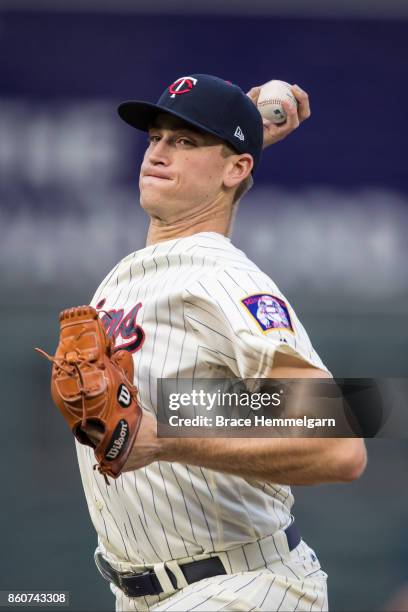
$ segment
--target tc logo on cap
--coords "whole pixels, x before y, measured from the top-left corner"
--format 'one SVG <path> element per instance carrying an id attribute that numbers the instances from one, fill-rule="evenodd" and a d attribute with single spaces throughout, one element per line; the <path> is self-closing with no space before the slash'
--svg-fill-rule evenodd
<path id="1" fill-rule="evenodd" d="M 185 94 L 192 90 L 197 83 L 198 82 L 196 78 L 190 76 L 186 76 L 178 79 L 169 86 L 169 91 L 171 95 L 170 97 L 174 98 L 177 95 Z"/>

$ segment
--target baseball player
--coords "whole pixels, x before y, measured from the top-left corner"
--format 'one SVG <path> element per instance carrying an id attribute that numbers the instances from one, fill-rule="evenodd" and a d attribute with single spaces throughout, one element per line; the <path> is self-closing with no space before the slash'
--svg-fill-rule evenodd
<path id="1" fill-rule="evenodd" d="M 326 575 L 314 552 L 301 538 L 291 510 L 294 501 L 289 485 L 353 480 L 362 473 L 366 461 L 363 441 L 356 439 L 158 438 L 156 425 L 157 379 L 330 377 L 327 369 L 317 354 L 295 312 L 275 283 L 231 243 L 229 236 L 238 201 L 250 186 L 264 146 L 280 141 L 310 115 L 308 97 L 298 86 L 292 88 L 300 109 L 285 104 L 288 119 L 283 127 L 263 122 L 255 104 L 259 87 L 246 94 L 237 86 L 211 75 L 196 74 L 178 79 L 165 89 L 157 104 L 133 100 L 120 104 L 119 116 L 133 127 L 148 133 L 148 144 L 140 172 L 140 203 L 150 219 L 146 246 L 123 258 L 100 284 L 92 301 L 111 339 L 132 355 L 139 401 L 143 411 L 139 432 L 124 470 L 118 478 L 108 480 L 94 468 L 95 456 L 92 447 L 77 443 L 78 459 L 87 502 L 99 540 L 94 559 L 101 574 L 108 580 L 115 596 L 117 610 L 285 610 L 328 610 Z M 96 442 L 100 433 L 89 422 L 83 430 Z"/>

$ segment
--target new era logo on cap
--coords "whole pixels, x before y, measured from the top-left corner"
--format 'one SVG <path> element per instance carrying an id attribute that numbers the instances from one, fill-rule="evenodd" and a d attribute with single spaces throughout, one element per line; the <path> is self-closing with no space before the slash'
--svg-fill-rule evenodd
<path id="1" fill-rule="evenodd" d="M 245 139 L 245 137 L 240 126 L 237 126 L 236 130 L 235 131 L 234 136 L 238 138 L 239 140 L 244 141 Z"/>

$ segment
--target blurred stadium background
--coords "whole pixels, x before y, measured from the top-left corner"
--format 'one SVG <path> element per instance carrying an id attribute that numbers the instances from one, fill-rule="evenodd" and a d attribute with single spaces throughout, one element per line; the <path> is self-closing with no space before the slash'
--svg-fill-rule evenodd
<path id="1" fill-rule="evenodd" d="M 120 122 L 114 109 L 119 101 L 130 98 L 157 99 L 165 85 L 191 72 L 210 72 L 240 84 L 244 90 L 275 77 L 302 85 L 310 94 L 313 116 L 295 135 L 266 151 L 254 188 L 241 204 L 233 240 L 275 280 L 296 309 L 322 358 L 336 376 L 403 377 L 408 374 L 408 242 L 407 101 L 408 3 L 404 0 L 348 0 L 276 2 L 272 0 L 208 0 L 204 3 L 128 0 L 0 0 L 0 190 L 1 292 L 3 405 L 1 539 L 2 543 L 0 589 L 70 589 L 72 610 L 112 610 L 114 599 L 93 566 L 94 533 L 86 510 L 71 439 L 48 396 L 48 367 L 32 350 L 33 345 L 53 350 L 57 336 L 57 312 L 65 306 L 88 302 L 101 279 L 122 256 L 143 246 L 147 222 L 138 206 L 138 169 L 146 139 Z M 332 610 L 397 610 L 390 600 L 408 577 L 408 493 L 405 485 L 408 454 L 407 440 L 373 440 L 368 442 L 369 466 L 361 481 L 348 485 L 295 488 L 295 513 L 307 541 L 316 549 L 328 574 Z"/>

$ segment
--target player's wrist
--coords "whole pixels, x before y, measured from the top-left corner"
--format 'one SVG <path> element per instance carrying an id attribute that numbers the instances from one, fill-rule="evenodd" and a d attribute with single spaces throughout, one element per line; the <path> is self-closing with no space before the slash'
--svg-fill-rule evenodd
<path id="1" fill-rule="evenodd" d="M 178 460 L 180 455 L 181 445 L 183 439 L 179 438 L 158 438 L 159 444 L 157 454 L 157 460 L 164 461 L 173 462 Z"/>

